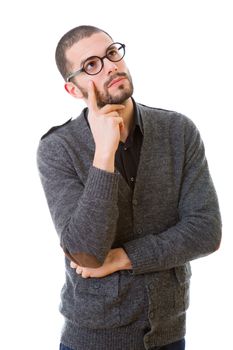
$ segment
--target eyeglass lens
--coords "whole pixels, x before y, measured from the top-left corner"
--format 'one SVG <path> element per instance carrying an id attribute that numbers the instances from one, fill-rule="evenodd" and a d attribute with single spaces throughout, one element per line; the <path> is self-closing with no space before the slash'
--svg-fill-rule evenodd
<path id="1" fill-rule="evenodd" d="M 93 56 L 85 61 L 83 68 L 86 73 L 90 75 L 94 75 L 98 73 L 102 70 L 103 66 L 103 57 L 101 60 L 101 58 L 97 56 Z M 110 61 L 115 62 L 119 61 L 123 58 L 124 54 L 124 47 L 122 44 L 118 43 L 114 43 L 112 46 L 111 44 L 107 50 L 106 55 L 106 56 Z"/>

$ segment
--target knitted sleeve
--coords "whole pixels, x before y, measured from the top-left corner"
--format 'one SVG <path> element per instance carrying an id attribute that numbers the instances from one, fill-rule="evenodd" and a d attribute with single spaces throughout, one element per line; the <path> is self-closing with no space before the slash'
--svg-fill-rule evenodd
<path id="1" fill-rule="evenodd" d="M 185 157 L 181 183 L 180 195 L 178 205 L 178 222 L 173 226 L 158 234 L 149 234 L 139 238 L 129 241 L 122 245 L 131 261 L 134 274 L 151 272 L 169 269 L 183 264 L 189 261 L 205 256 L 218 249 L 221 238 L 221 220 L 217 196 L 215 190 L 209 171 L 205 155 L 204 146 L 199 133 L 195 126 L 189 119 L 185 119 L 184 136 L 184 151 Z"/>
<path id="2" fill-rule="evenodd" d="M 88 267 L 97 267 L 101 266 L 115 239 L 116 225 L 118 214 L 117 200 L 118 196 L 118 174 L 104 171 L 93 166 L 90 167 L 86 183 L 84 184 L 75 170 L 68 153 L 61 141 L 56 135 L 52 135 L 40 141 L 37 154 L 37 162 L 40 176 L 52 218 L 56 228 L 60 241 L 61 246 L 68 257 L 80 265 Z"/>

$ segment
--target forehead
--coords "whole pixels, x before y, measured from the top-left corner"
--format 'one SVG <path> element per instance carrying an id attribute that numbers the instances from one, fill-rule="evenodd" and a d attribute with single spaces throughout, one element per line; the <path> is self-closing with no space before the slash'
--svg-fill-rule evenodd
<path id="1" fill-rule="evenodd" d="M 76 66 L 82 61 L 89 57 L 94 55 L 101 56 L 105 54 L 105 51 L 108 46 L 113 42 L 112 40 L 109 36 L 102 32 L 98 33 L 94 33 L 91 37 L 81 39 L 81 40 L 76 43 L 70 48 L 66 51 L 66 56 L 67 58 L 70 63 L 75 65 Z"/>

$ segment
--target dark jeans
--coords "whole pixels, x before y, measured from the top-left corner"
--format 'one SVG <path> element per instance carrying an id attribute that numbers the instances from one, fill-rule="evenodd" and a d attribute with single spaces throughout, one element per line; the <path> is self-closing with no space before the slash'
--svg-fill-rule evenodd
<path id="1" fill-rule="evenodd" d="M 179 341 L 165 346 L 160 347 L 156 347 L 150 350 L 185 350 L 185 339 L 183 339 Z M 72 350 L 72 349 L 67 347 L 62 344 L 60 344 L 60 350 Z"/>

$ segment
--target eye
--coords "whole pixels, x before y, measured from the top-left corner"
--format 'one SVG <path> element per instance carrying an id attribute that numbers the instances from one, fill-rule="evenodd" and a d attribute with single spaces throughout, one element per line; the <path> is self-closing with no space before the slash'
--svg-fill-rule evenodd
<path id="1" fill-rule="evenodd" d="M 115 62 L 119 61 L 123 58 L 124 54 L 124 45 L 119 43 L 113 43 L 108 49 L 106 54 L 109 60 Z"/>
<path id="2" fill-rule="evenodd" d="M 89 71 L 89 70 L 93 70 L 95 67 L 97 63 L 96 60 L 94 60 L 86 62 L 84 68 Z"/>
<path id="3" fill-rule="evenodd" d="M 108 51 L 107 56 L 113 58 L 120 55 L 119 54 L 118 48 L 112 48 Z"/>
<path id="4" fill-rule="evenodd" d="M 88 59 L 84 64 L 84 67 L 83 67 L 86 72 L 89 73 L 93 74 L 94 73 L 98 70 L 101 64 L 101 63 L 98 57 L 94 57 L 96 58 L 92 58 Z"/>

